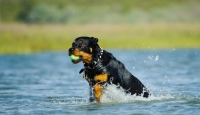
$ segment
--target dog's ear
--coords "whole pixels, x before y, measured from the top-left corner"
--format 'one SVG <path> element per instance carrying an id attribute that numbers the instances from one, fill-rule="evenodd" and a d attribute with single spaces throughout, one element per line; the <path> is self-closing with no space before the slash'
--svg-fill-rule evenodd
<path id="1" fill-rule="evenodd" d="M 92 40 L 94 44 L 97 44 L 98 40 L 98 38 L 91 37 Z"/>

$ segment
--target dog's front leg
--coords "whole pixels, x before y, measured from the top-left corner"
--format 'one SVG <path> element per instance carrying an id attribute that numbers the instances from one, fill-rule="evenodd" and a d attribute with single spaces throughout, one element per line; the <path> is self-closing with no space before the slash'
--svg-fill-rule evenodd
<path id="1" fill-rule="evenodd" d="M 92 102 L 95 100 L 93 93 L 93 89 L 92 84 L 93 83 L 89 82 L 89 92 L 90 96 L 89 101 Z"/>
<path id="2" fill-rule="evenodd" d="M 94 95 L 98 102 L 99 100 L 100 102 L 100 98 L 102 97 L 102 90 L 104 87 L 103 88 L 102 83 L 106 82 L 108 80 L 108 76 L 105 72 L 105 74 L 96 75 L 94 79 L 96 83 L 93 87 L 94 87 Z"/>
<path id="3" fill-rule="evenodd" d="M 102 91 L 103 87 L 104 86 L 100 85 L 100 83 L 96 83 L 94 86 L 94 95 L 98 102 L 99 100 L 100 102 L 101 95 L 102 97 Z"/>

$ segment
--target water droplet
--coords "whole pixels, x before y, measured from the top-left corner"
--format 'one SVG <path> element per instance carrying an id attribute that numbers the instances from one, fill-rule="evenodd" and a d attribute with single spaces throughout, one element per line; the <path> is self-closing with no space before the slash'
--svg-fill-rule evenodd
<path id="1" fill-rule="evenodd" d="M 159 60 L 159 56 L 157 55 L 155 59 L 155 61 L 158 61 Z"/>

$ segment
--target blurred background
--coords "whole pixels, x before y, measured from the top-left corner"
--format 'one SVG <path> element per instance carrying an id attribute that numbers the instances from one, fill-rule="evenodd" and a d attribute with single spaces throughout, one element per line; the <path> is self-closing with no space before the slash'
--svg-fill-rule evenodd
<path id="1" fill-rule="evenodd" d="M 175 48 L 200 48 L 200 0 L 125 0 L 121 1 L 109 0 L 55 0 L 0 0 L 0 54 L 21 53 L 29 53 L 41 51 L 65 51 L 70 47 L 72 42 L 76 37 L 83 36 L 93 36 L 99 38 L 99 44 L 104 48 L 117 48 L 128 49 L 132 48 L 141 49 L 151 49 L 160 48 L 164 49 Z"/>

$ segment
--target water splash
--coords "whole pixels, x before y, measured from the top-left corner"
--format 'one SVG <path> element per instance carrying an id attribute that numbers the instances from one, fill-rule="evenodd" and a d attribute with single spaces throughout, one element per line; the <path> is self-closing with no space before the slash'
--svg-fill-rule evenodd
<path id="1" fill-rule="evenodd" d="M 169 94 L 166 95 L 162 94 L 155 95 L 151 94 L 152 95 L 148 98 L 144 98 L 143 96 L 138 96 L 125 93 L 123 89 L 113 84 L 106 86 L 106 89 L 104 89 L 102 99 L 101 97 L 101 102 L 104 103 L 111 103 L 109 102 L 116 103 L 121 103 L 141 101 L 146 101 L 144 102 L 152 101 L 156 101 L 165 100 L 172 99 L 175 97 Z"/>

